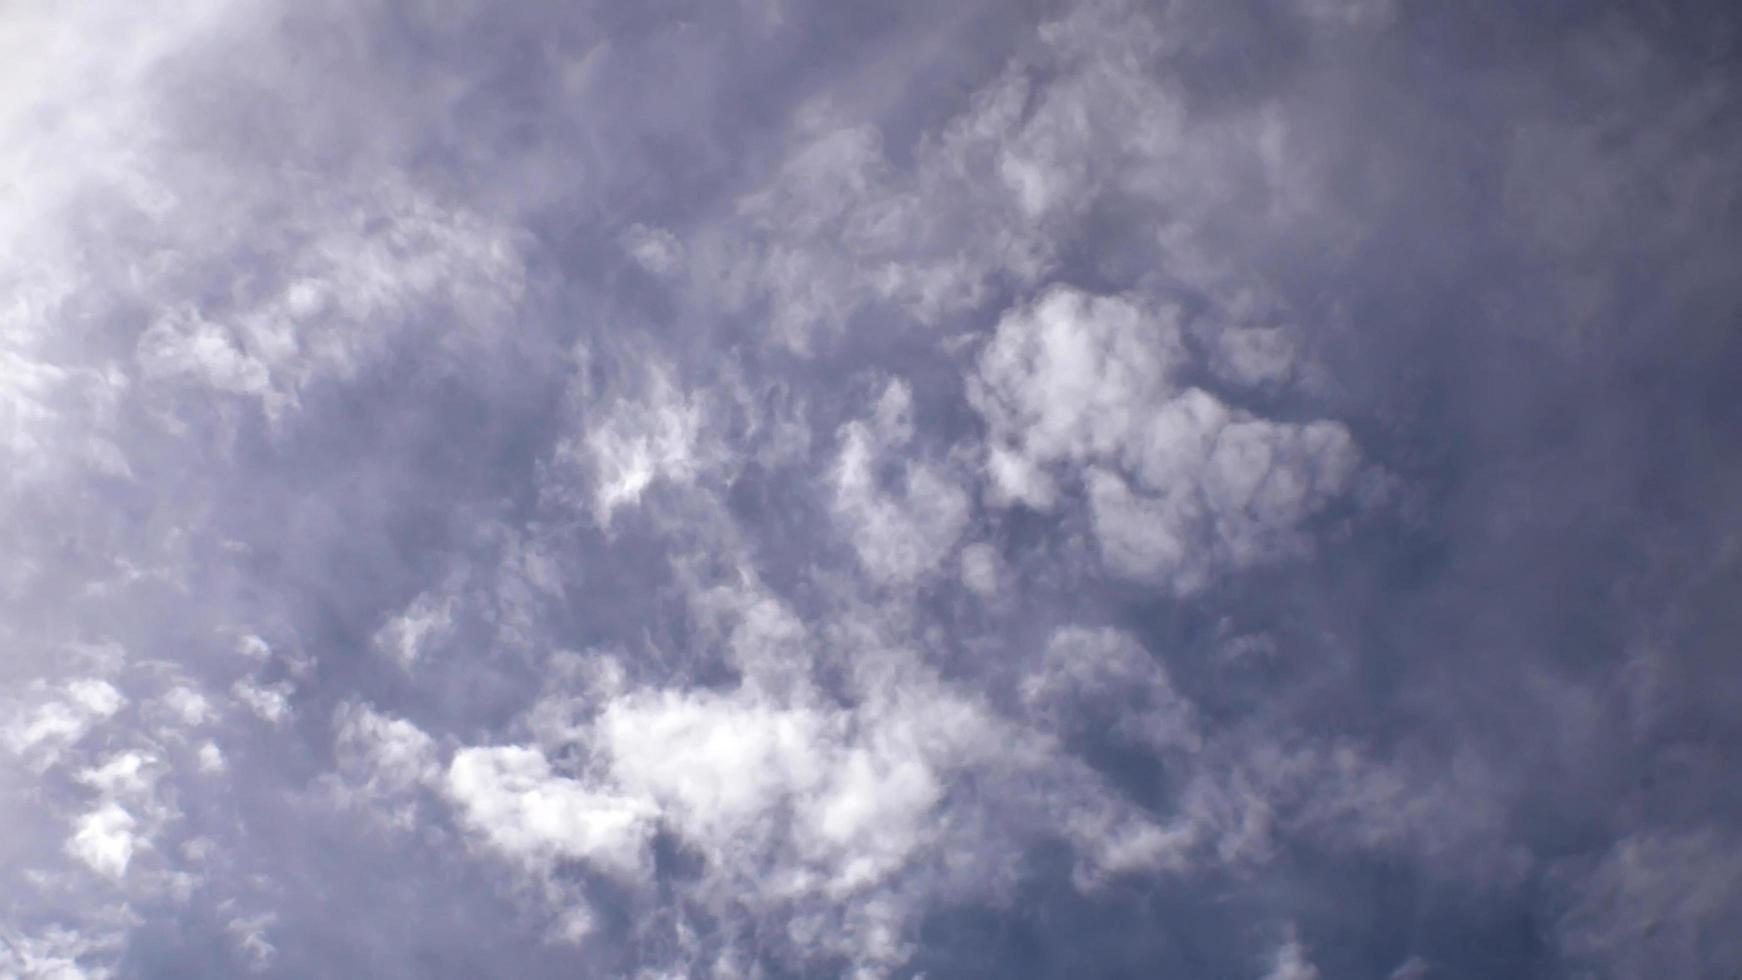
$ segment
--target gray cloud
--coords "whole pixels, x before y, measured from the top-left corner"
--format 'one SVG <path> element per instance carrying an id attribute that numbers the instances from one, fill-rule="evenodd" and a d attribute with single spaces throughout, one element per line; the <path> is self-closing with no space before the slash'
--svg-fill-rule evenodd
<path id="1" fill-rule="evenodd" d="M 1736 971 L 1738 779 L 1736 374 L 1735 17 L 1711 4 L 1471 11 L 1400 2 L 620 5 L 495 10 L 464 2 L 284 5 L 24 4 L 0 17 L 0 799 L 0 976 L 107 976 L 1724 976 Z"/>

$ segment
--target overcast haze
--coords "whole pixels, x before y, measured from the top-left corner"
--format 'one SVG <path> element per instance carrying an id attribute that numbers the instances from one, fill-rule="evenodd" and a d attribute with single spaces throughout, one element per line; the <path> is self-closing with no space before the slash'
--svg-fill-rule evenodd
<path id="1" fill-rule="evenodd" d="M 1732 978 L 1742 975 L 1742 213 L 1737 16 L 1722 3 L 1437 3 L 1390 0 L 469 3 L 465 0 L 8 1 L 0 10 L 0 977 L 553 977 Z"/>

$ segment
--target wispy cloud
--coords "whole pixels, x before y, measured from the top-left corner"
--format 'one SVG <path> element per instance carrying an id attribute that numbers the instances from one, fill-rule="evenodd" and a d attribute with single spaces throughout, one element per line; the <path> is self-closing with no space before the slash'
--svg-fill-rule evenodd
<path id="1" fill-rule="evenodd" d="M 1737 706 L 1737 339 L 1734 16 L 1717 8 L 1463 11 L 1389 2 L 679 3 L 500 8 L 471 3 L 25 3 L 0 15 L 0 827 L 0 975 L 625 976 L 1708 976 L 1736 971 Z"/>

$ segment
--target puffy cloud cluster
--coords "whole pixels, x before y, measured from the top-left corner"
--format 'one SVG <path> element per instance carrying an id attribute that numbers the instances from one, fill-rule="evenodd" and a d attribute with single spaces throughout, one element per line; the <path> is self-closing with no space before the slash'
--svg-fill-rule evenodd
<path id="1" fill-rule="evenodd" d="M 570 719 L 561 725 L 542 724 L 543 744 L 462 747 L 453 755 L 441 787 L 478 841 L 515 862 L 523 874 L 547 881 L 557 861 L 569 861 L 643 889 L 678 888 L 685 907 L 730 925 L 727 936 L 765 921 L 777 929 L 763 938 L 795 965 L 842 957 L 866 967 L 894 967 L 911 954 L 910 930 L 932 901 L 947 893 L 979 894 L 990 884 L 982 875 L 1009 856 L 981 835 L 1000 814 L 985 809 L 998 798 L 963 797 L 957 787 L 973 772 L 992 778 L 1029 765 L 1022 735 L 976 699 L 953 690 L 906 653 L 865 648 L 851 701 L 844 703 L 803 682 L 789 683 L 782 692 L 752 681 L 730 690 L 627 685 L 620 671 L 591 671 L 597 682 L 586 692 L 555 695 L 532 714 Z M 655 834 L 666 834 L 701 863 L 697 876 L 660 881 Z M 752 603 L 751 616 L 782 615 Z M 563 901 L 584 908 L 586 900 L 571 893 Z M 765 625 L 739 624 L 767 636 Z"/>
<path id="2" fill-rule="evenodd" d="M 912 438 L 911 392 L 901 381 L 894 381 L 883 391 L 870 420 L 847 423 L 839 430 L 840 450 L 831 474 L 834 487 L 834 509 L 866 573 L 876 582 L 893 584 L 908 583 L 942 565 L 963 530 L 969 511 L 968 497 L 944 468 L 908 459 L 896 464 L 899 470 L 888 487 L 880 485 L 880 464 L 887 457 L 899 458 Z"/>
<path id="3" fill-rule="evenodd" d="M 1735 755 L 1735 417 L 1729 174 L 1740 157 L 1722 30 L 1627 12 L 1450 12 L 1375 0 L 1237 4 L 1077 0 L 1038 11 L 1010 3 L 661 5 L 299 4 L 21 4 L 0 13 L 0 858 L 0 976 L 1217 975 L 1261 977 L 1734 973 Z"/>
<path id="4" fill-rule="evenodd" d="M 1118 574 L 1160 582 L 1182 595 L 1200 589 L 1224 572 L 1298 555 L 1309 546 L 1304 525 L 1351 488 L 1361 457 L 1346 427 L 1334 421 L 1284 422 L 1251 416 L 1183 380 L 1188 362 L 1175 309 L 1147 310 L 1123 297 L 1100 297 L 1057 287 L 1004 317 L 983 352 L 970 391 L 975 405 L 986 419 L 990 437 L 986 465 L 993 500 L 1042 509 L 1055 508 L 1063 491 L 1059 480 L 1068 478 L 1086 495 L 1092 527 L 1107 566 Z"/>

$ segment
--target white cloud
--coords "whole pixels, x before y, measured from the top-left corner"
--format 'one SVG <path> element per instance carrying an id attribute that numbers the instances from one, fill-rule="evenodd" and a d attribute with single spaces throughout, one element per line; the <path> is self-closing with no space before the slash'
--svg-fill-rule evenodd
<path id="1" fill-rule="evenodd" d="M 225 769 L 226 763 L 223 753 L 216 743 L 208 741 L 200 745 L 197 754 L 197 762 L 201 772 L 214 773 L 221 772 Z"/>
<path id="2" fill-rule="evenodd" d="M 388 170 L 335 181 L 290 164 L 263 172 L 232 159 L 228 168 L 199 152 L 162 101 L 188 63 L 187 52 L 215 39 L 259 41 L 220 4 L 139 4 L 121 18 L 95 4 L 70 2 L 9 18 L 6 97 L 0 98 L 0 118 L 11 137 L 0 157 L 0 181 L 6 261 L 7 339 L 0 343 L 0 448 L 27 446 L 52 430 L 57 418 L 69 424 L 98 418 L 56 392 L 127 386 L 120 364 L 45 363 L 33 338 L 55 335 L 70 317 L 115 316 L 114 309 L 140 309 L 149 319 L 131 358 L 144 378 L 155 383 L 185 381 L 256 400 L 275 415 L 296 404 L 302 390 L 317 377 L 350 377 L 430 309 L 444 308 L 461 321 L 496 320 L 517 302 L 524 285 L 517 243 L 507 229 L 413 187 Z M 101 453 L 101 433 L 85 429 L 71 438 L 82 453 Z M 94 231 L 125 242 L 121 257 L 104 243 L 83 240 Z M 233 262 L 245 254 L 250 272 L 238 278 Z M 31 193 L 17 195 L 28 173 Z"/>
<path id="3" fill-rule="evenodd" d="M 8 297 L 0 306 L 0 462 L 0 489 L 18 490 L 76 470 L 80 461 L 111 472 L 126 471 L 125 459 L 100 426 L 113 392 L 127 385 L 115 365 L 65 359 L 64 345 L 53 343 L 70 317 L 89 309 L 92 296 L 111 293 L 117 286 L 95 275 L 90 253 L 78 242 L 73 217 L 94 203 L 160 214 L 169 199 L 150 174 L 139 144 L 155 135 L 147 92 L 152 78 L 186 46 L 211 28 L 222 5 L 198 2 L 174 5 L 140 4 L 118 13 L 90 3 L 12 5 L 6 12 L 6 28 L 0 35 L 0 131 L 8 134 L 0 151 L 0 269 L 0 292 Z"/>
<path id="4" fill-rule="evenodd" d="M 975 704 L 935 685 L 918 686 L 872 699 L 853 721 L 858 735 L 841 748 L 831 762 L 831 780 L 798 813 L 801 847 L 829 862 L 828 893 L 837 896 L 880 882 L 903 868 L 917 854 L 942 846 L 947 824 L 940 813 L 946 787 L 959 775 L 988 768 L 1000 752 L 1018 753 L 1021 748 L 1003 737 L 1002 727 Z"/>
<path id="5" fill-rule="evenodd" d="M 1266 168 L 1266 161 L 1286 153 L 1288 133 L 1248 112 L 1192 123 L 1181 93 L 1152 68 L 1191 45 L 1192 25 L 1172 23 L 1173 7 L 1136 10 L 1119 3 L 1073 4 L 965 101 L 956 113 L 909 148 L 911 167 L 896 167 L 880 130 L 830 98 L 813 99 L 797 112 L 779 165 L 757 189 L 739 199 L 735 220 L 700 234 L 698 285 L 729 308 L 768 316 L 775 335 L 794 350 L 807 351 L 820 338 L 838 337 L 860 308 L 879 303 L 930 326 L 979 307 L 1001 286 L 1029 290 L 1058 266 L 1060 244 L 1071 240 L 1099 200 L 1118 194 L 1121 208 L 1138 201 L 1157 231 L 1152 247 L 1164 255 L 1167 276 L 1199 286 L 1233 275 L 1202 233 L 1222 211 L 1249 209 L 1254 188 L 1241 179 L 1249 168 L 1264 175 L 1262 200 L 1282 201 L 1298 181 L 1284 167 Z"/>
<path id="6" fill-rule="evenodd" d="M 1153 498 L 1134 492 L 1122 475 L 1096 466 L 1085 473 L 1094 532 L 1100 544 L 1102 556 L 1109 569 L 1125 577 L 1163 580 L 1181 594 L 1194 592 L 1207 584 L 1207 562 L 1198 558 L 1197 543 L 1189 537 L 1191 528 L 1201 520 L 1190 491 Z"/>
<path id="7" fill-rule="evenodd" d="M 49 911 L 156 944 L 166 895 L 193 946 L 294 973 L 419 945 L 413 925 L 354 940 L 356 899 L 405 898 L 411 919 L 455 928 L 431 941 L 513 951 L 486 896 L 438 894 L 451 828 L 422 823 L 439 804 L 479 854 L 519 869 L 510 898 L 542 903 L 528 932 L 562 943 L 595 938 L 647 974 L 892 973 L 929 936 L 927 916 L 1024 899 L 1053 872 L 1032 846 L 1068 846 L 1077 889 L 1170 889 L 1167 877 L 1221 863 L 1239 893 L 1295 839 L 1494 883 L 1513 881 L 1517 778 L 1482 754 L 1401 743 L 1382 752 L 1290 727 L 1370 673 L 1341 659 L 1348 609 L 1260 596 L 1263 624 L 1217 608 L 1276 647 L 1267 657 L 1200 661 L 1202 610 L 1176 601 L 1245 570 L 1307 554 L 1366 466 L 1348 427 L 1312 418 L 1314 342 L 1344 343 L 1335 285 L 1303 320 L 1261 288 L 1266 267 L 1368 275 L 1346 256 L 1296 269 L 1300 243 L 1335 252 L 1344 236 L 1321 192 L 1386 194 L 1391 163 L 1330 168 L 1307 136 L 1329 116 L 1267 91 L 1281 77 L 1343 109 L 1377 104 L 1311 47 L 1390 17 L 1388 0 L 1298 0 L 1281 8 L 1288 58 L 1249 69 L 1254 10 L 1084 0 L 1036 32 L 981 3 L 945 18 L 986 34 L 907 44 L 908 14 L 885 19 L 845 63 L 833 57 L 837 22 L 799 11 L 771 46 L 651 15 L 566 23 L 423 2 L 379 37 L 378 6 L 23 3 L 0 35 L 0 523 L 18 532 L 0 566 L 0 647 L 15 652 L 0 726 L 9 850 L 32 865 L 0 881 L 31 931 Z M 1594 968 L 1697 976 L 1734 960 L 1734 834 L 1647 828 L 1558 877 L 1563 953 Z M 359 822 L 321 813 L 320 860 L 372 880 L 354 895 L 314 893 L 300 836 L 302 727 L 333 705 L 334 788 L 420 832 L 342 840 Z M 0 925 L 0 974 L 83 974 L 88 947 Z M 546 453 L 544 345 L 582 342 L 560 449 Z M 1235 953 L 1254 974 L 1301 980 L 1318 975 L 1295 935 Z M 1096 751 L 1112 741 L 1162 769 L 1162 800 L 1135 801 Z M 1051 627 L 1067 606 L 1094 623 L 1145 618 L 1151 601 L 1180 648 L 1152 651 L 1117 629 Z M 775 72 L 643 84 L 673 51 L 690 67 L 768 53 Z M 842 426 L 844 372 L 897 372 L 925 386 L 928 413 L 897 380 Z M 35 663 L 113 629 L 140 653 L 98 666 Z M 624 910 L 587 907 L 589 871 L 628 883 Z M 378 650 L 414 671 L 330 658 L 374 627 Z M 961 368 L 986 443 L 939 445 L 975 429 L 947 372 Z M 1571 242 L 1590 238 L 1576 206 L 1535 231 Z M 240 628 L 259 628 L 291 655 L 250 634 L 230 661 L 205 655 Z M 832 90 L 781 121 L 789 81 Z M 1359 257 L 1384 256 L 1388 223 L 1366 222 Z M 475 656 L 434 658 L 461 618 Z M 464 572 L 401 607 L 408 589 L 444 566 Z M 196 841 L 165 832 L 180 805 L 198 810 Z M 684 869 L 653 883 L 655 840 Z M 683 147 L 675 186 L 651 147 Z M 1455 743 L 1469 721 L 1445 714 L 1433 735 Z M 1180 692 L 1201 682 L 1218 704 L 1202 713 Z M 715 111 L 728 103 L 759 117 L 747 130 Z M 595 86 L 613 57 L 638 73 Z M 1408 686 L 1413 654 L 1381 672 Z M 174 861 L 210 874 L 209 898 Z M 1104 595 L 1094 572 L 1134 581 Z M 586 66 L 563 48 L 586 34 Z"/>
<path id="8" fill-rule="evenodd" d="M 1121 877 L 1183 871 L 1190 866 L 1198 839 L 1195 829 L 1187 825 L 1163 825 L 1132 807 L 1108 800 L 1096 800 L 1073 808 L 1065 818 L 1063 830 L 1077 849 L 1077 862 L 1073 872 L 1073 882 L 1080 890 L 1091 892 Z"/>
<path id="9" fill-rule="evenodd" d="M 98 678 L 82 678 L 66 683 L 60 698 L 42 703 L 29 713 L 21 712 L 5 729 L 6 744 L 17 754 L 36 753 L 46 762 L 52 760 L 60 750 L 80 742 L 97 722 L 115 716 L 127 702 L 125 696 L 108 681 Z"/>
<path id="10" fill-rule="evenodd" d="M 1148 415 L 1174 391 L 1173 375 L 1185 361 L 1178 328 L 1172 311 L 1146 312 L 1124 298 L 1094 296 L 1072 289 L 1055 286 L 1030 305 L 1008 312 L 1000 321 L 996 335 L 981 353 L 977 372 L 970 380 L 970 399 L 987 420 L 995 443 L 1037 465 L 1120 455 L 1139 440 L 1139 428 Z M 1024 499 L 1018 487 L 997 486 L 1009 498 Z"/>
<path id="11" fill-rule="evenodd" d="M 1272 968 L 1266 975 L 1266 980 L 1318 980 L 1321 972 L 1308 960 L 1306 949 L 1298 939 L 1292 936 L 1279 946 L 1274 956 Z"/>
<path id="12" fill-rule="evenodd" d="M 366 787 L 370 792 L 399 793 L 433 781 L 441 774 L 434 741 L 427 734 L 407 720 L 382 714 L 369 705 L 354 703 L 343 704 L 335 714 L 335 726 L 341 766 L 367 781 Z"/>
<path id="13" fill-rule="evenodd" d="M 35 934 L 25 934 L 0 924 L 0 975 L 21 980 L 109 980 L 114 971 L 90 962 L 112 951 L 113 941 L 105 941 L 62 926 L 52 926 Z"/>
<path id="14" fill-rule="evenodd" d="M 465 822 L 491 847 L 535 871 L 546 871 L 559 861 L 576 860 L 629 880 L 642 880 L 649 869 L 648 843 L 653 829 L 651 808 L 641 800 L 594 791 L 578 780 L 557 774 L 541 751 L 535 747 L 511 746 L 465 748 L 456 753 L 446 773 L 445 790 L 458 806 Z"/>
<path id="15" fill-rule="evenodd" d="M 694 837 L 708 843 L 726 843 L 749 823 L 766 818 L 794 794 L 811 791 L 825 778 L 835 719 L 806 708 L 783 709 L 744 698 L 728 698 L 701 692 L 686 697 L 670 691 L 638 693 L 613 701 L 598 719 L 598 742 L 609 758 L 613 779 L 624 791 L 656 801 L 674 822 L 689 829 Z"/>
<path id="16" fill-rule="evenodd" d="M 289 699 L 292 689 L 288 682 L 265 684 L 249 679 L 236 682 L 231 689 L 233 696 L 262 720 L 274 725 L 282 724 L 294 712 Z"/>
<path id="17" fill-rule="evenodd" d="M 681 391 L 667 367 L 657 363 L 645 365 L 639 373 L 640 389 L 612 400 L 586 395 L 587 385 L 581 384 L 583 433 L 564 442 L 558 453 L 559 459 L 579 460 L 590 475 L 592 512 L 597 523 L 608 527 L 616 510 L 637 504 L 645 490 L 660 481 L 683 485 L 694 479 L 706 464 L 701 443 L 705 421 L 704 402 L 695 394 Z"/>
<path id="18" fill-rule="evenodd" d="M 1361 459 L 1345 426 L 1330 421 L 1278 422 L 1249 416 L 1178 380 L 1186 355 L 1174 311 L 1144 311 L 1128 299 L 1089 296 L 1073 289 L 1055 288 L 1004 316 L 969 382 L 970 399 L 988 423 L 987 472 L 991 501 L 1047 509 L 1055 505 L 1057 476 L 1073 477 L 1086 491 L 1093 529 L 1108 569 L 1122 576 L 1164 582 L 1181 595 L 1199 590 L 1230 569 L 1273 562 L 1304 553 L 1311 543 L 1301 526 L 1349 488 Z"/>
<path id="19" fill-rule="evenodd" d="M 790 150 L 764 184 L 738 201 L 737 221 L 703 234 L 690 253 L 695 262 L 696 285 L 734 310 L 767 309 L 774 338 L 796 352 L 809 352 L 820 340 L 838 338 L 857 309 L 883 302 L 925 324 L 938 324 L 983 302 L 995 276 L 1002 272 L 1029 280 L 1047 260 L 1045 245 L 999 187 L 967 171 L 966 161 L 982 150 L 963 138 L 920 146 L 914 173 L 897 173 L 887 158 L 877 127 L 843 118 L 838 108 L 822 99 L 801 109 L 789 135 Z"/>
<path id="20" fill-rule="evenodd" d="M 271 658 L 272 652 L 271 646 L 261 637 L 255 634 L 246 634 L 240 638 L 237 644 L 237 652 L 250 659 L 259 662 L 264 662 Z"/>
<path id="21" fill-rule="evenodd" d="M 730 621 L 723 634 L 758 672 L 730 691 L 625 685 L 619 671 L 602 671 L 617 678 L 532 712 L 546 746 L 461 750 L 449 772 L 446 789 L 470 827 L 529 870 L 547 868 L 553 852 L 604 865 L 597 852 L 611 851 L 619 868 L 629 865 L 657 826 L 703 860 L 702 872 L 680 888 L 687 900 L 728 921 L 779 918 L 793 947 L 781 956 L 799 964 L 840 954 L 861 965 L 894 966 L 907 954 L 907 931 L 939 890 L 971 896 L 994 886 L 1015 852 L 983 836 L 987 820 L 974 795 L 946 806 L 952 785 L 969 772 L 988 776 L 1034 763 L 1025 739 L 978 703 L 955 693 L 910 655 L 870 648 L 854 664 L 854 703 L 840 703 L 789 672 L 816 660 L 804 627 L 776 604 L 703 592 L 697 598 Z M 583 834 L 573 825 L 595 808 L 634 816 L 620 835 L 606 842 L 567 844 Z M 558 753 L 591 761 L 572 775 L 556 775 L 547 760 Z M 764 643 L 797 648 L 774 657 L 756 649 Z M 783 682 L 759 675 L 787 671 Z"/>
<path id="22" fill-rule="evenodd" d="M 597 925 L 596 918 L 590 909 L 583 902 L 573 901 L 570 905 L 560 910 L 551 926 L 546 932 L 547 941 L 561 944 L 578 945 L 594 932 Z"/>
<path id="23" fill-rule="evenodd" d="M 632 258 L 648 272 L 663 276 L 676 272 L 683 259 L 683 246 L 672 233 L 666 230 L 635 224 L 623 235 L 623 245 Z"/>
<path id="24" fill-rule="evenodd" d="M 297 406 L 302 390 L 319 377 L 348 378 L 389 351 L 398 336 L 434 319 L 432 310 L 443 310 L 463 328 L 436 341 L 458 354 L 468 350 L 467 334 L 508 314 L 525 288 L 517 244 L 508 230 L 467 211 L 438 202 L 392 177 L 349 193 L 310 189 L 307 208 L 295 214 L 249 215 L 255 246 L 276 251 L 277 281 L 267 293 L 246 300 L 205 303 L 171 294 L 157 299 L 162 312 L 140 338 L 136 356 L 147 379 L 189 378 L 221 391 L 255 397 L 274 418 Z M 214 241 L 178 241 L 170 245 L 184 262 L 206 262 L 206 254 L 230 255 L 237 227 L 212 228 Z"/>
<path id="25" fill-rule="evenodd" d="M 136 832 L 137 820 L 117 803 L 111 800 L 103 803 L 79 818 L 74 835 L 68 840 L 66 846 L 69 853 L 97 872 L 116 879 L 126 873 L 139 840 Z"/>
<path id="26" fill-rule="evenodd" d="M 132 750 L 116 753 L 100 764 L 81 769 L 74 778 L 98 794 L 98 802 L 74 821 L 74 833 L 65 843 L 66 852 L 105 877 L 120 878 L 126 875 L 138 850 L 150 846 L 169 821 L 179 815 L 172 798 L 165 799 L 157 789 L 167 770 L 159 758 L 146 750 Z M 153 876 L 137 885 L 148 890 L 190 888 L 195 879 L 171 872 L 166 876 Z"/>
<path id="27" fill-rule="evenodd" d="M 6 459 L 21 468 L 29 465 L 27 461 L 43 455 L 55 413 L 50 404 L 67 377 L 65 371 L 52 365 L 28 359 L 21 353 L 0 349 L 0 451 L 4 451 Z"/>
<path id="28" fill-rule="evenodd" d="M 428 644 L 441 638 L 452 626 L 454 601 L 452 597 L 426 592 L 415 599 L 405 610 L 388 621 L 374 636 L 374 645 L 395 659 L 402 667 L 409 669 L 415 664 Z"/>
<path id="29" fill-rule="evenodd" d="M 126 702 L 125 697 L 105 680 L 92 678 L 74 680 L 68 684 L 66 690 L 71 701 L 80 708 L 96 717 L 109 717 L 118 711 Z"/>
<path id="30" fill-rule="evenodd" d="M 98 790 L 106 797 L 129 796 L 139 797 L 147 793 L 157 776 L 155 759 L 141 752 L 132 751 L 117 754 L 102 766 L 83 770 L 78 777 L 79 781 Z"/>
<path id="31" fill-rule="evenodd" d="M 840 431 L 840 450 L 831 473 L 834 492 L 834 512 L 866 572 L 878 583 L 906 584 L 935 571 L 948 556 L 968 519 L 968 496 L 938 467 L 899 458 L 911 435 L 911 395 L 905 383 L 893 381 L 886 388 L 870 420 L 847 423 Z M 896 457 L 899 476 L 894 487 L 880 487 L 877 470 L 885 457 Z"/>
<path id="32" fill-rule="evenodd" d="M 992 741 L 991 722 L 971 706 L 938 692 L 881 698 L 855 712 L 803 705 L 775 706 L 746 689 L 731 696 L 642 692 L 625 695 L 600 713 L 594 745 L 608 757 L 611 790 L 643 798 L 658 808 L 662 820 L 707 855 L 717 873 L 731 878 L 767 876 L 802 894 L 822 889 L 838 897 L 885 880 L 936 832 L 928 817 L 939 802 L 947 772 L 964 765 L 977 765 Z"/>
<path id="33" fill-rule="evenodd" d="M 186 726 L 200 726 L 216 719 L 216 713 L 206 698 L 198 691 L 186 685 L 177 685 L 163 695 L 160 700 L 163 706 Z"/>
<path id="34" fill-rule="evenodd" d="M 267 929 L 275 923 L 277 916 L 269 912 L 245 917 L 239 916 L 226 923 L 225 930 L 235 942 L 253 971 L 260 971 L 276 958 L 278 949 L 267 937 Z"/>

